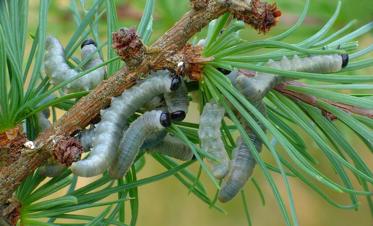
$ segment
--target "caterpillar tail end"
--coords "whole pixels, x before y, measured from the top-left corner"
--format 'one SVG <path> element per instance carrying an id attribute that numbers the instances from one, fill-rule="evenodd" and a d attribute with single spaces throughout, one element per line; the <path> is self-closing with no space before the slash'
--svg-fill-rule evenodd
<path id="1" fill-rule="evenodd" d="M 215 178 L 219 180 L 222 179 L 228 174 L 229 170 L 229 166 L 217 166 L 212 169 L 212 173 Z"/>
<path id="2" fill-rule="evenodd" d="M 225 192 L 220 191 L 218 195 L 218 199 L 221 203 L 225 203 L 233 199 L 233 198 L 236 194 L 233 195 L 229 194 L 228 194 Z"/>
<path id="3" fill-rule="evenodd" d="M 218 194 L 218 200 L 223 203 L 225 203 L 233 199 L 238 193 L 241 189 L 241 187 L 240 186 L 236 186 L 232 183 L 226 183 L 225 185 L 224 183 L 221 189 Z"/>

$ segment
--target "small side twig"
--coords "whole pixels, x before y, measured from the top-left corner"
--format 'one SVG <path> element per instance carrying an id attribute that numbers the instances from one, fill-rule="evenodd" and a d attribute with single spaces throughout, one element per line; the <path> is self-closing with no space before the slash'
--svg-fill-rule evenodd
<path id="1" fill-rule="evenodd" d="M 289 84 L 285 82 L 278 85 L 274 88 L 274 89 L 283 94 L 289 97 L 294 100 L 301 101 L 308 104 L 318 108 L 323 112 L 326 117 L 332 120 L 337 119 L 337 117 L 319 105 L 317 100 L 321 100 L 342 110 L 349 113 L 352 113 L 364 116 L 371 118 L 373 118 L 373 110 L 359 108 L 355 106 L 340 103 L 329 100 L 324 99 L 294 91 L 285 88 Z M 295 83 L 291 83 L 291 85 L 295 85 L 296 83 Z M 301 83 L 297 82 L 297 83 L 298 84 L 302 85 Z"/>

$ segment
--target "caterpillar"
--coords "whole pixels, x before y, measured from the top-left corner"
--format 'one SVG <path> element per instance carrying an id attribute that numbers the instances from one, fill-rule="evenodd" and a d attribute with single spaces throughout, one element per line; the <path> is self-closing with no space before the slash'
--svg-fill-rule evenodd
<path id="1" fill-rule="evenodd" d="M 340 71 L 343 68 L 347 66 L 350 57 L 346 54 L 337 55 L 339 54 L 334 54 L 330 55 L 323 55 L 300 58 L 296 55 L 291 59 L 288 59 L 285 55 L 281 61 L 276 61 L 270 60 L 267 62 L 267 66 L 277 69 L 292 71 L 310 72 L 323 73 L 331 73 Z M 260 72 L 255 73 L 253 77 L 249 77 L 243 74 L 236 71 L 232 71 L 228 76 L 231 80 L 233 85 L 240 89 L 243 95 L 247 97 L 248 99 L 253 101 L 262 99 L 271 89 L 280 83 L 284 81 L 284 78 L 276 75 Z"/>
<path id="2" fill-rule="evenodd" d="M 228 175 L 224 179 L 221 189 L 219 192 L 218 197 L 219 201 L 226 202 L 230 200 L 240 191 L 247 181 L 251 176 L 255 168 L 256 162 L 246 144 L 241 141 L 243 140 L 239 137 L 236 142 L 236 147 L 233 151 L 233 154 Z M 253 143 L 257 151 L 260 152 L 262 148 L 262 141 L 239 116 L 241 122 L 247 133 L 249 137 Z M 262 114 L 266 116 L 266 109 L 262 100 L 257 103 L 253 103 Z M 265 132 L 265 127 L 260 121 L 256 120 L 260 126 Z"/>
<path id="3" fill-rule="evenodd" d="M 71 169 L 75 175 L 88 177 L 97 175 L 103 173 L 113 161 L 115 157 L 116 150 L 118 147 L 120 140 L 118 137 L 122 137 L 122 134 L 126 126 L 128 117 L 132 115 L 141 107 L 146 103 L 150 101 L 153 97 L 176 90 L 180 84 L 180 77 L 171 77 L 169 71 L 162 71 L 152 72 L 149 78 L 125 91 L 119 96 L 112 99 L 111 106 L 105 110 L 101 110 L 101 121 L 96 125 L 93 146 L 89 157 L 84 160 L 81 160 L 72 164 Z"/>
<path id="4" fill-rule="evenodd" d="M 175 137 L 168 134 L 164 137 L 164 138 L 160 143 L 152 147 L 147 150 L 148 153 L 158 153 L 162 154 L 167 155 L 174 158 L 185 161 L 192 159 L 193 155 L 193 153 L 188 145 L 184 144 L 181 140 Z"/>
<path id="5" fill-rule="evenodd" d="M 154 110 L 149 112 L 145 112 L 142 116 L 138 117 L 129 127 L 125 132 L 121 140 L 119 147 L 119 154 L 109 169 L 109 173 L 112 178 L 120 178 L 124 176 L 127 172 L 130 167 L 133 163 L 143 144 L 146 138 L 152 134 L 163 130 L 171 125 L 171 119 L 169 113 L 163 112 L 158 110 Z"/>
<path id="6" fill-rule="evenodd" d="M 216 103 L 210 102 L 204 106 L 200 121 L 199 131 L 198 132 L 201 145 L 201 148 L 209 153 L 219 161 L 214 160 L 210 161 L 212 168 L 212 173 L 217 179 L 221 179 L 228 173 L 229 165 L 229 158 L 225 150 L 225 148 L 221 138 L 221 131 L 220 133 L 221 122 L 224 116 L 224 108 Z"/>
<path id="7" fill-rule="evenodd" d="M 44 69 L 46 74 L 50 79 L 52 84 L 56 85 L 73 78 L 79 74 L 79 72 L 68 65 L 65 58 L 64 49 L 62 45 L 59 40 L 49 35 L 46 40 L 46 52 L 44 56 Z M 64 91 L 66 93 L 81 91 L 86 91 L 90 90 L 94 88 L 103 80 L 105 73 L 105 69 L 101 67 L 89 73 L 78 79 L 71 82 L 65 86 Z M 86 70 L 95 67 L 103 62 L 99 55 L 97 51 L 96 43 L 91 39 L 89 39 L 84 41 L 81 45 L 81 57 L 82 61 L 89 59 L 85 65 L 83 65 L 83 69 Z"/>

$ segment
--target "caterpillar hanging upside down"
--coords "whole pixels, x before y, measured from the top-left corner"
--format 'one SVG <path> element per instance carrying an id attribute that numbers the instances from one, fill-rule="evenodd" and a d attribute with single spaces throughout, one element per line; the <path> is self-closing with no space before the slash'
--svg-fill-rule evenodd
<path id="1" fill-rule="evenodd" d="M 169 126 L 167 122 L 176 121 L 180 121 L 184 119 L 188 107 L 187 96 L 184 97 L 187 93 L 180 77 L 171 75 L 169 71 L 164 70 L 162 71 L 152 72 L 149 77 L 131 88 L 123 92 L 121 96 L 114 97 L 110 107 L 101 111 L 101 121 L 95 127 L 93 139 L 93 145 L 89 157 L 83 160 L 74 163 L 71 167 L 72 171 L 76 175 L 88 177 L 97 175 L 102 173 L 111 166 L 110 172 L 113 177 L 119 177 L 125 174 L 145 141 L 149 136 L 162 131 L 161 128 Z M 136 120 L 128 127 L 127 121 L 129 117 L 154 98 L 160 95 L 164 95 L 166 100 L 168 109 L 174 111 L 170 113 L 159 111 L 146 112 Z M 136 139 L 131 135 L 136 134 Z M 163 127 L 159 125 L 160 121 Z M 183 94 L 176 94 L 180 92 Z"/>
<path id="2" fill-rule="evenodd" d="M 71 79 L 75 77 L 79 74 L 79 71 L 70 67 L 67 62 L 65 56 L 64 49 L 62 45 L 59 40 L 49 35 L 46 40 L 46 51 L 44 57 L 44 69 L 46 74 L 50 79 L 52 84 L 57 85 L 63 82 Z M 86 91 L 90 90 L 94 88 L 103 80 L 105 73 L 105 69 L 102 67 L 94 70 L 80 78 L 73 81 L 68 84 L 64 88 L 64 92 L 69 93 L 81 91 Z M 81 58 L 83 62 L 87 61 L 83 66 L 83 70 L 87 70 L 95 67 L 103 63 L 103 62 L 97 51 L 97 44 L 91 39 L 89 39 L 84 41 L 81 45 Z"/>
<path id="3" fill-rule="evenodd" d="M 277 85 L 285 80 L 283 77 L 272 74 L 261 72 L 256 72 L 252 77 L 238 71 L 228 71 L 224 69 L 218 69 L 230 79 L 233 86 L 237 88 L 240 93 L 246 98 L 266 117 L 266 110 L 263 99 L 267 93 Z M 233 156 L 230 165 L 229 173 L 225 177 L 220 191 L 217 198 L 222 202 L 226 202 L 230 200 L 242 189 L 246 182 L 252 175 L 256 162 L 251 152 L 245 143 L 243 143 L 241 137 L 236 140 L 236 147 L 233 151 Z M 281 61 L 276 61 L 270 60 L 266 65 L 273 68 L 290 71 L 295 71 L 321 73 L 332 73 L 337 72 L 348 65 L 349 57 L 347 54 L 332 54 L 330 55 L 323 55 L 300 58 L 296 55 L 291 59 L 283 57 Z M 252 129 L 239 117 L 241 122 L 257 151 L 260 152 L 262 147 L 262 141 Z M 266 129 L 262 123 L 256 119 L 257 122 L 264 132 Z"/>
<path id="4" fill-rule="evenodd" d="M 212 166 L 212 173 L 216 179 L 220 179 L 224 178 L 228 172 L 229 168 L 229 158 L 225 149 L 224 144 L 222 140 L 220 131 L 221 123 L 223 119 L 225 111 L 223 107 L 218 104 L 213 102 L 209 102 L 204 106 L 200 121 L 199 131 L 198 132 L 201 145 L 201 148 L 218 160 L 211 160 L 210 162 Z"/>

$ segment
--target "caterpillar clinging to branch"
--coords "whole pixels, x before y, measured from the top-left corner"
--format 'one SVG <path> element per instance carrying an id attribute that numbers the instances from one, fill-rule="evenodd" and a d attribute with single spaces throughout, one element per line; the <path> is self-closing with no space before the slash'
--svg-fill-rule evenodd
<path id="1" fill-rule="evenodd" d="M 55 38 L 49 35 L 46 40 L 46 52 L 44 58 L 44 67 L 46 75 L 51 79 L 51 83 L 56 85 L 73 78 L 79 74 L 79 72 L 68 65 L 66 61 L 65 56 L 64 49 L 61 43 Z M 69 93 L 73 92 L 90 90 L 94 88 L 103 80 L 105 72 L 105 68 L 101 67 L 89 73 L 78 79 L 73 81 L 66 85 L 64 89 L 65 93 Z M 82 43 L 81 48 L 81 55 L 82 61 L 89 60 L 83 65 L 83 69 L 86 70 L 97 66 L 103 62 L 99 55 L 97 51 L 96 43 L 93 40 L 89 39 Z"/>
<path id="2" fill-rule="evenodd" d="M 217 179 L 221 179 L 228 173 L 229 167 L 229 158 L 226 152 L 223 142 L 222 142 L 220 129 L 222 120 L 224 116 L 224 108 L 216 103 L 206 103 L 203 110 L 200 120 L 200 124 L 198 133 L 201 145 L 201 148 L 211 154 L 217 160 L 211 160 L 212 169 L 212 173 Z"/>
<path id="3" fill-rule="evenodd" d="M 123 92 L 121 96 L 115 97 L 113 99 L 110 107 L 101 111 L 101 121 L 96 125 L 94 143 L 90 155 L 87 159 L 73 163 L 71 168 L 74 174 L 87 177 L 97 175 L 103 173 L 114 160 L 116 149 L 117 149 L 124 130 L 127 124 L 127 119 L 146 103 L 150 101 L 153 97 L 176 90 L 180 84 L 180 77 L 171 77 L 169 71 L 157 71 L 156 73 L 152 72 L 148 79 L 144 80 L 139 84 Z"/>
<path id="4" fill-rule="evenodd" d="M 119 147 L 119 154 L 113 163 L 110 168 L 110 173 L 111 177 L 115 178 L 119 178 L 123 177 L 131 166 L 140 150 L 146 138 L 152 134 L 163 130 L 171 125 L 171 121 L 169 113 L 164 112 L 156 110 L 152 111 L 146 112 L 141 116 L 136 119 L 129 127 L 125 132 L 121 140 Z"/>
<path id="5" fill-rule="evenodd" d="M 347 54 L 334 54 L 330 55 L 323 55 L 300 58 L 296 55 L 291 59 L 288 59 L 285 55 L 281 61 L 277 61 L 269 60 L 267 66 L 277 69 L 285 70 L 290 71 L 313 72 L 320 73 L 331 73 L 338 72 L 348 64 L 348 60 L 349 58 Z M 242 93 L 245 96 L 251 101 L 258 100 L 262 99 L 270 90 L 280 83 L 284 81 L 284 77 L 278 76 L 272 74 L 261 72 L 256 72 L 253 76 L 249 77 L 241 73 L 233 71 L 228 76 L 231 80 L 233 85 L 237 87 Z"/>

